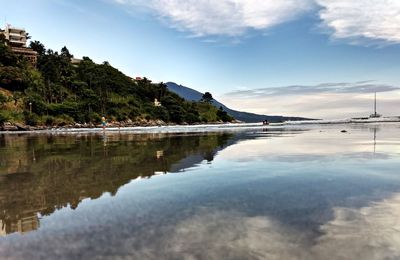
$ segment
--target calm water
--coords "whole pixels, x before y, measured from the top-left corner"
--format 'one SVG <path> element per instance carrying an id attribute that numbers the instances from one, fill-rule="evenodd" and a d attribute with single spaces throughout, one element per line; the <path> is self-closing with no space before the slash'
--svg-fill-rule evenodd
<path id="1" fill-rule="evenodd" d="M 263 129 L 228 133 L 149 135 L 120 134 L 20 135 L 0 135 L 0 258 L 22 259 L 97 258 L 154 259 L 400 259 L 400 124 L 333 126 L 283 131 Z"/>

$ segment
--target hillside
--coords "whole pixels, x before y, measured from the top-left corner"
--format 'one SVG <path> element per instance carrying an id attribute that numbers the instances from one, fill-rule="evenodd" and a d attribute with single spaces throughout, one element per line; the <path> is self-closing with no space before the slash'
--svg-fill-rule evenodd
<path id="1" fill-rule="evenodd" d="M 231 116 L 240 121 L 250 123 L 261 122 L 265 120 L 272 122 L 278 122 L 291 120 L 294 121 L 302 120 L 306 120 L 306 118 L 298 117 L 292 117 L 269 115 L 263 115 L 246 112 L 243 112 L 231 109 L 216 100 L 213 100 L 212 103 L 215 107 L 219 108 L 222 107 L 224 111 L 225 111 Z M 184 86 L 178 85 L 172 82 L 166 83 L 168 90 L 175 93 L 186 100 L 191 101 L 198 101 L 202 99 L 203 93 L 199 92 L 195 90 Z"/>
<path id="2" fill-rule="evenodd" d="M 65 46 L 60 52 L 45 48 L 43 44 L 37 41 L 31 42 L 30 47 L 39 54 L 36 68 L 21 56 L 16 56 L 0 38 L 0 125 L 19 124 L 35 126 L 99 125 L 102 116 L 106 117 L 108 122 L 116 126 L 160 124 L 185 124 L 221 122 L 229 122 L 233 120 L 226 112 L 219 109 L 206 102 L 196 102 L 188 101 L 168 90 L 164 83 L 155 84 L 145 78 L 138 80 L 134 80 L 113 67 L 106 61 L 99 65 L 86 56 L 78 62 L 70 63 L 73 56 Z"/>

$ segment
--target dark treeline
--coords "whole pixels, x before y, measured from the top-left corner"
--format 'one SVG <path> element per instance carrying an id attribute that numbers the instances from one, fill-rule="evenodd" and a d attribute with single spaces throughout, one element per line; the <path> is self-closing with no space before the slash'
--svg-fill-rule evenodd
<path id="1" fill-rule="evenodd" d="M 38 52 L 38 59 L 36 69 L 22 57 L 15 56 L 0 38 L 0 125 L 7 121 L 25 123 L 29 125 L 64 125 L 76 123 L 98 123 L 103 115 L 110 121 L 130 121 L 134 122 L 156 120 L 161 120 L 167 123 L 194 123 L 201 122 L 232 121 L 225 111 L 219 110 L 203 100 L 198 102 L 189 102 L 169 91 L 164 83 L 154 84 L 146 78 L 136 81 L 125 75 L 108 63 L 97 64 L 87 57 L 83 57 L 81 62 L 73 64 L 70 59 L 74 57 L 65 46 L 60 52 L 47 49 L 41 42 L 35 41 L 30 42 L 30 48 Z M 155 99 L 161 102 L 162 106 L 157 106 L 153 103 Z"/>

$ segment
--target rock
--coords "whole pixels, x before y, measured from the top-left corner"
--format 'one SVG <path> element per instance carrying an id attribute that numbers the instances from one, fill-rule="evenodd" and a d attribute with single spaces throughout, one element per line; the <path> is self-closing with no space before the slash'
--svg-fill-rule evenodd
<path id="1" fill-rule="evenodd" d="M 29 126 L 17 123 L 15 123 L 15 126 L 19 129 L 17 130 L 28 131 L 30 130 L 30 127 Z"/>
<path id="2" fill-rule="evenodd" d="M 156 120 L 155 123 L 156 121 L 156 125 L 160 126 L 165 125 L 165 122 L 162 120 Z"/>
<path id="3" fill-rule="evenodd" d="M 125 124 L 126 127 L 130 127 L 134 126 L 134 122 L 133 121 L 129 119 L 129 120 L 126 121 Z"/>
<path id="4" fill-rule="evenodd" d="M 18 131 L 18 127 L 15 126 L 10 124 L 6 125 L 8 124 L 4 124 L 0 129 L 3 131 Z"/>
<path id="5" fill-rule="evenodd" d="M 227 122 L 229 123 L 236 124 L 245 123 L 239 120 L 234 119 L 235 120 L 232 120 L 231 122 Z"/>

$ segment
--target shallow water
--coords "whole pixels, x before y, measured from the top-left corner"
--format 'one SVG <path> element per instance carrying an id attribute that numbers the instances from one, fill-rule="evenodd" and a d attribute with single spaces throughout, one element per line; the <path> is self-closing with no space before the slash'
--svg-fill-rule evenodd
<path id="1" fill-rule="evenodd" d="M 386 124 L 317 126 L 301 129 L 273 130 L 260 128 L 229 132 L 181 134 L 150 134 L 108 133 L 0 135 L 0 258 L 33 259 L 82 258 L 173 259 L 400 259 L 400 124 Z"/>

